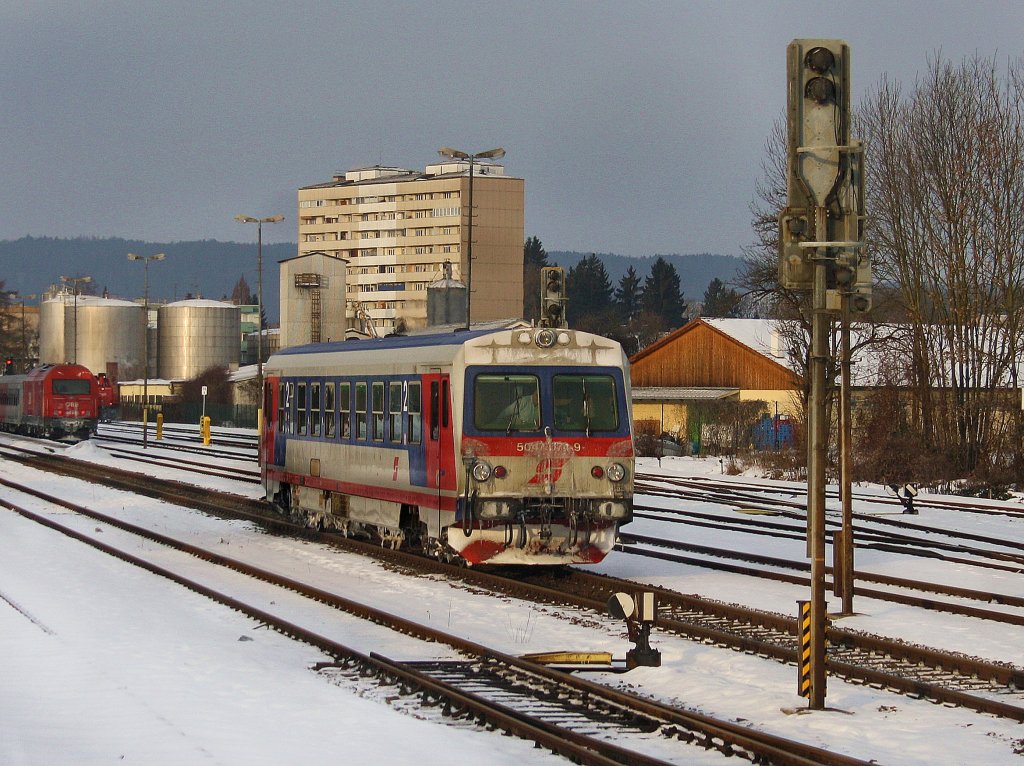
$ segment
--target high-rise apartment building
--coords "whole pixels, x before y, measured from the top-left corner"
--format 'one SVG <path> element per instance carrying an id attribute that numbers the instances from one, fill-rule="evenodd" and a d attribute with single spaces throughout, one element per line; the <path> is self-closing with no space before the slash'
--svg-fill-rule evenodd
<path id="1" fill-rule="evenodd" d="M 345 313 L 352 327 L 358 315 L 368 316 L 381 334 L 392 331 L 401 319 L 410 331 L 427 325 L 427 285 L 444 277 L 444 262 L 451 262 L 454 277 L 466 283 L 470 214 L 470 163 L 456 160 L 427 166 L 424 172 L 380 166 L 351 170 L 334 176 L 331 181 L 298 189 L 298 255 L 320 251 L 347 260 Z M 473 167 L 471 320 L 476 321 L 522 317 L 523 307 L 524 180 L 505 175 L 502 165 L 476 162 Z"/>

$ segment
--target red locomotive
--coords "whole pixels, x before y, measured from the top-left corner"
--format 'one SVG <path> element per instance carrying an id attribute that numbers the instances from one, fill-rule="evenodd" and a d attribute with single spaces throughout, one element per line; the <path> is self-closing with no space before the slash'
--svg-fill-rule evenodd
<path id="1" fill-rule="evenodd" d="M 96 379 L 88 369 L 80 365 L 65 364 L 40 366 L 25 374 L 0 376 L 0 428 L 10 432 L 56 439 L 71 438 L 87 438 L 96 428 L 99 409 L 99 401 Z"/>

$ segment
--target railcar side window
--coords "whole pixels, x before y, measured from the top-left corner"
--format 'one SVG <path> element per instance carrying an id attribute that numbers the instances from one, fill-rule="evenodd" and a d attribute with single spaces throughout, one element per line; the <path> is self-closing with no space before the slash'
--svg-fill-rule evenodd
<path id="1" fill-rule="evenodd" d="M 334 438 L 335 434 L 335 423 L 336 419 L 335 404 L 335 384 L 333 382 L 324 384 L 324 434 L 326 438 Z"/>
<path id="2" fill-rule="evenodd" d="M 413 444 L 420 444 L 422 437 L 422 414 L 421 391 L 421 383 L 417 382 L 409 382 L 407 387 L 408 403 L 408 443 Z"/>
<path id="3" fill-rule="evenodd" d="M 538 377 L 530 375 L 479 374 L 474 381 L 474 424 L 478 430 L 511 432 L 516 431 L 536 431 L 540 429 L 540 402 Z"/>
<path id="4" fill-rule="evenodd" d="M 340 419 L 341 437 L 348 439 L 351 434 L 351 414 L 350 383 L 340 383 L 339 390 Z"/>
<path id="5" fill-rule="evenodd" d="M 310 386 L 310 433 L 314 436 L 319 436 L 321 428 L 321 420 L 320 383 L 312 383 Z"/>
<path id="6" fill-rule="evenodd" d="M 372 385 L 372 402 L 373 422 L 372 437 L 374 441 L 383 441 L 384 437 L 384 425 L 385 421 L 384 410 L 384 382 L 374 382 Z"/>
<path id="7" fill-rule="evenodd" d="M 290 382 L 284 384 L 284 391 L 281 392 L 281 407 L 283 414 L 281 418 L 282 430 L 287 433 L 293 433 L 291 416 L 293 403 L 294 383 Z"/>
<path id="8" fill-rule="evenodd" d="M 619 427 L 619 415 L 615 379 L 607 375 L 555 375 L 553 381 L 553 391 L 555 428 L 559 430 L 592 432 L 599 431 L 616 431 Z"/>
<path id="9" fill-rule="evenodd" d="M 299 435 L 307 433 L 306 388 L 306 383 L 297 383 L 296 410 L 297 432 Z"/>
<path id="10" fill-rule="evenodd" d="M 355 389 L 355 404 L 357 424 L 357 428 L 356 435 L 358 439 L 363 440 L 367 439 L 367 384 L 364 382 L 357 382 Z"/>
<path id="11" fill-rule="evenodd" d="M 402 412 L 403 384 L 399 381 L 389 383 L 388 404 L 388 408 L 390 435 L 390 441 L 394 443 L 401 443 L 402 439 Z"/>
<path id="12" fill-rule="evenodd" d="M 283 381 L 278 385 L 278 433 L 284 432 L 285 428 L 285 408 L 287 407 L 288 395 L 288 384 Z"/>

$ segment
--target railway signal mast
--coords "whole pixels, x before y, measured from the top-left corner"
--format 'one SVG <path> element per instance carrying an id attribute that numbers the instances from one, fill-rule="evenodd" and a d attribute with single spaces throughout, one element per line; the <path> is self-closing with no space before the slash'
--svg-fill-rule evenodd
<path id="1" fill-rule="evenodd" d="M 871 267 L 863 249 L 863 182 L 861 146 L 850 139 L 850 50 L 845 41 L 829 39 L 796 39 L 787 49 L 787 206 L 779 217 L 779 282 L 785 289 L 811 293 L 812 333 L 809 368 L 810 394 L 808 409 L 808 554 L 811 559 L 810 643 L 807 688 L 801 688 L 812 709 L 823 709 L 826 695 L 825 508 L 825 471 L 828 431 L 826 404 L 828 391 L 826 372 L 830 357 L 830 337 L 834 317 L 842 317 L 846 327 L 850 316 L 866 312 L 871 306 Z M 844 534 L 850 544 L 853 535 Z"/>

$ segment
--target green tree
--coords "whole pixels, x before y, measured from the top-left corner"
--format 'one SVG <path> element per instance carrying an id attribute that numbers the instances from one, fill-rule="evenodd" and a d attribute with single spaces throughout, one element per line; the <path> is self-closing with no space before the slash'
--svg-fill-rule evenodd
<path id="1" fill-rule="evenodd" d="M 640 279 L 635 270 L 631 265 L 620 280 L 619 284 L 614 293 L 614 301 L 623 321 L 628 323 L 636 319 L 641 313 L 643 292 Z"/>
<path id="2" fill-rule="evenodd" d="M 612 299 L 612 284 L 603 263 L 594 253 L 585 257 L 575 266 L 570 269 L 567 277 L 568 297 L 568 319 L 570 326 L 594 332 L 607 331 L 607 326 L 615 324 L 615 314 Z"/>
<path id="3" fill-rule="evenodd" d="M 673 265 L 660 256 L 652 266 L 651 274 L 647 278 L 644 285 L 642 305 L 644 311 L 660 317 L 664 330 L 672 330 L 682 325 L 686 306 L 681 288 L 680 278 Z"/>
<path id="4" fill-rule="evenodd" d="M 523 288 L 524 292 L 523 301 L 524 309 L 523 318 L 529 321 L 538 321 L 540 317 L 540 272 L 541 268 L 548 266 L 547 254 L 540 240 L 536 236 L 532 236 L 526 240 L 524 247 L 523 274 Z"/>
<path id="5" fill-rule="evenodd" d="M 739 314 L 741 302 L 741 296 L 736 290 L 729 288 L 718 278 L 714 278 L 709 284 L 704 294 L 702 309 L 699 315 L 707 317 L 735 317 Z"/>

